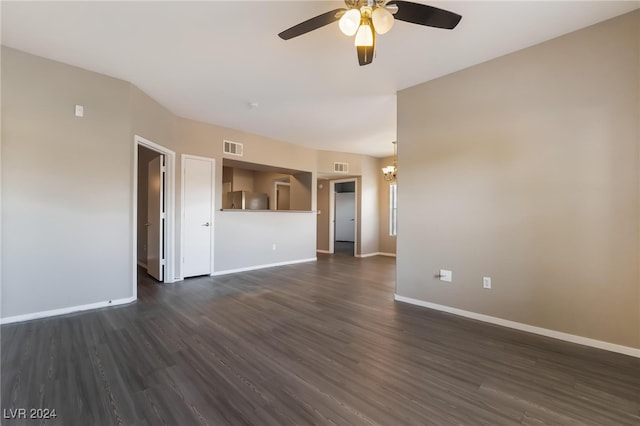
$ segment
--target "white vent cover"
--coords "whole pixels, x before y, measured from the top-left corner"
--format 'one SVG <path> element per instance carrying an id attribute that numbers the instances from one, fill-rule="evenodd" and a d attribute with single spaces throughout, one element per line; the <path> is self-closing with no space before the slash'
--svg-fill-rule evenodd
<path id="1" fill-rule="evenodd" d="M 224 140 L 223 143 L 223 153 L 238 156 L 243 156 L 243 144 L 226 140 Z"/>
<path id="2" fill-rule="evenodd" d="M 349 169 L 349 164 L 347 163 L 334 162 L 334 172 L 343 173 L 348 173 Z"/>

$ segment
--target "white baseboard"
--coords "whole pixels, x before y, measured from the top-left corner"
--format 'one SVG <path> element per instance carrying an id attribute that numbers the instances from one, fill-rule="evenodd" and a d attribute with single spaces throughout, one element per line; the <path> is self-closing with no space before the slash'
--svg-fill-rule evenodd
<path id="1" fill-rule="evenodd" d="M 640 358 L 640 349 L 611 343 L 557 331 L 529 325 L 486 315 L 472 312 L 402 296 L 395 294 L 395 300 L 415 305 L 449 313 L 477 320 L 523 331 L 582 345 L 596 348 Z"/>
<path id="2" fill-rule="evenodd" d="M 83 311 L 131 303 L 135 301 L 136 297 L 127 298 L 94 303 L 85 305 L 75 306 L 46 311 L 14 316 L 10 317 L 0 318 L 0 324 L 6 324 L 33 320 L 37 319 L 50 317 L 73 313 Z"/>
<path id="3" fill-rule="evenodd" d="M 213 272 L 210 276 L 216 276 L 249 271 L 268 268 L 280 266 L 292 265 L 293 264 L 303 263 L 317 261 L 316 257 L 312 258 L 290 261 L 280 262 L 276 263 L 259 265 L 228 270 L 218 271 Z"/>
<path id="4" fill-rule="evenodd" d="M 381 252 L 376 253 L 381 256 L 392 257 L 396 258 L 396 253 L 391 253 Z"/>
<path id="5" fill-rule="evenodd" d="M 396 257 L 396 254 L 392 253 L 375 252 L 373 253 L 369 253 L 365 254 L 355 255 L 355 257 L 362 258 L 372 257 L 375 256 L 381 256 Z"/>
<path id="6" fill-rule="evenodd" d="M 361 258 L 366 258 L 376 256 L 379 254 L 376 252 L 373 253 L 359 254 L 354 255 L 356 256 L 354 257 Z"/>
<path id="7" fill-rule="evenodd" d="M 327 250 L 316 250 L 317 253 L 331 254 L 331 252 Z"/>

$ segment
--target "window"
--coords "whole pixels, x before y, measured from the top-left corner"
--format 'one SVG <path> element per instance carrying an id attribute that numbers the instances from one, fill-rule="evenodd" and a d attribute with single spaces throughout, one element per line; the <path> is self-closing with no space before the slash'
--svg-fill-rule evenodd
<path id="1" fill-rule="evenodd" d="M 389 212 L 389 236 L 397 236 L 397 184 L 394 183 L 389 186 L 389 207 L 390 205 Z"/>

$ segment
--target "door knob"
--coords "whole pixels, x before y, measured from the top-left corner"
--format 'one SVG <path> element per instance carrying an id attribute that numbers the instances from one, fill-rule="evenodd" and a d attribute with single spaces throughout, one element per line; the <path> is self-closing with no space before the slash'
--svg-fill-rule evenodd
<path id="1" fill-rule="evenodd" d="M 204 226 L 209 227 L 210 225 L 209 221 L 208 223 L 207 221 L 206 223 L 201 226 Z"/>
<path id="2" fill-rule="evenodd" d="M 152 223 L 148 222 L 147 223 L 146 222 L 144 226 L 148 227 L 152 225 L 150 224 Z"/>

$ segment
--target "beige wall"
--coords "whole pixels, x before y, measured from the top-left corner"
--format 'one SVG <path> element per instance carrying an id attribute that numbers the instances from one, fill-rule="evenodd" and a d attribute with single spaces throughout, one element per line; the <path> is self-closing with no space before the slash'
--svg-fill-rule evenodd
<path id="1" fill-rule="evenodd" d="M 177 134 L 177 125 L 178 119 L 172 112 L 157 102 L 135 86 L 129 84 L 130 92 L 131 124 L 131 140 L 135 134 L 143 137 L 172 151 L 179 152 L 181 147 Z M 180 159 L 176 157 L 176 167 L 180 167 Z"/>
<path id="2" fill-rule="evenodd" d="M 325 251 L 329 251 L 329 219 L 330 215 L 329 208 L 330 202 L 329 198 L 330 194 L 330 180 L 317 180 L 317 250 Z"/>
<path id="3" fill-rule="evenodd" d="M 131 243 L 132 228 L 131 207 L 133 147 L 130 137 L 129 83 L 57 62 L 43 59 L 2 46 L 2 273 L 1 302 L 2 318 L 127 298 L 132 295 L 132 267 L 134 255 Z M 74 117 L 75 104 L 84 105 L 85 118 Z"/>
<path id="4" fill-rule="evenodd" d="M 378 252 L 379 207 L 378 202 L 379 197 L 378 190 L 378 181 L 380 173 L 378 167 L 378 159 L 373 157 L 362 156 L 362 175 L 358 180 L 358 218 L 359 222 L 358 247 L 360 255 L 374 254 Z"/>
<path id="5" fill-rule="evenodd" d="M 178 118 L 178 137 L 180 141 L 182 150 L 186 153 L 194 155 L 200 155 L 217 159 L 216 181 L 220 183 L 222 176 L 222 140 L 228 140 L 243 143 L 244 156 L 240 158 L 232 156 L 223 155 L 227 158 L 246 162 L 296 170 L 312 172 L 312 179 L 315 179 L 317 166 L 317 151 L 311 149 L 232 129 L 182 118 Z M 221 196 L 218 190 L 216 205 L 216 209 L 221 209 Z M 313 188 L 312 209 L 315 209 L 315 190 Z"/>
<path id="6" fill-rule="evenodd" d="M 309 211 L 312 203 L 312 190 L 315 190 L 315 186 L 312 182 L 311 174 L 307 173 L 298 173 L 290 176 L 290 210 Z"/>
<path id="7" fill-rule="evenodd" d="M 317 151 L 317 169 L 318 173 L 323 174 L 334 175 L 334 166 L 334 162 L 349 163 L 349 173 L 344 175 L 344 177 L 362 175 L 363 171 L 362 166 L 363 155 L 347 153 L 331 151 L 321 151 Z M 341 175 L 335 175 L 334 178 L 341 179 Z"/>
<path id="8" fill-rule="evenodd" d="M 379 252 L 387 254 L 396 254 L 396 236 L 389 236 L 389 195 L 390 197 L 389 188 L 390 182 L 385 181 L 381 169 L 389 165 L 393 164 L 393 156 L 378 159 L 378 166 L 379 172 L 378 176 L 379 200 L 379 205 L 378 209 L 379 213 L 379 233 L 378 248 Z"/>
<path id="9" fill-rule="evenodd" d="M 233 170 L 232 191 L 243 191 L 254 192 L 254 171 L 238 168 L 234 168 Z"/>
<path id="10" fill-rule="evenodd" d="M 635 12 L 403 91 L 398 96 L 399 174 L 398 295 L 640 349 L 639 213 L 640 81 L 640 12 Z M 440 268 L 453 269 L 453 283 L 446 283 L 433 278 Z M 482 276 L 493 277 L 493 290 L 482 289 Z"/>

